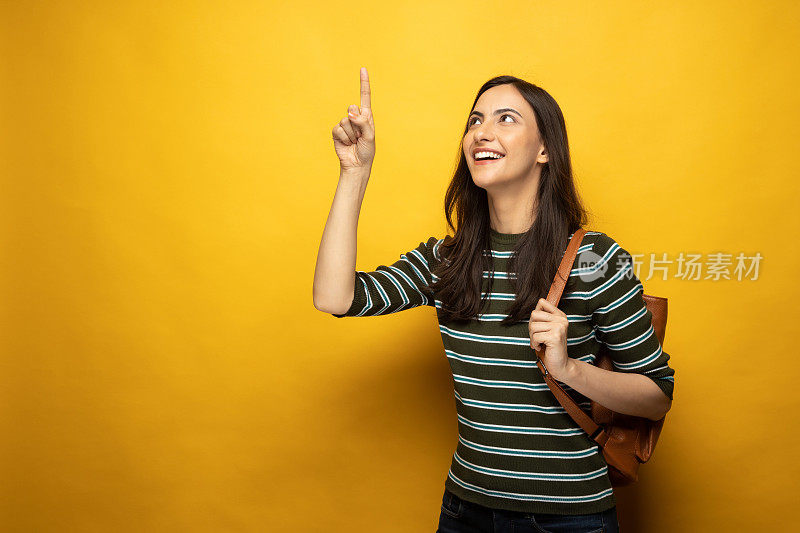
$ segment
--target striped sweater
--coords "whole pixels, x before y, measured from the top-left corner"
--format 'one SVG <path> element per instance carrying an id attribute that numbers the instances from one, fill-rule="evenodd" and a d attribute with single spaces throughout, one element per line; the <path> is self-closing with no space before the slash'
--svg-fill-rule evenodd
<path id="1" fill-rule="evenodd" d="M 345 313 L 332 316 L 372 316 L 393 313 L 419 306 L 436 307 L 444 349 L 452 371 L 459 437 L 444 486 L 461 498 L 492 508 L 534 513 L 579 514 L 602 512 L 617 504 L 601 449 L 569 416 L 550 391 L 536 365 L 536 352 L 531 348 L 527 320 L 506 327 L 499 324 L 514 295 L 506 267 L 520 234 L 504 234 L 491 229 L 491 252 L 495 275 L 488 305 L 477 318 L 467 322 L 447 323 L 441 320 L 441 303 L 430 290 L 443 239 L 431 237 L 390 265 L 380 265 L 373 272 L 357 271 L 353 303 Z M 558 307 L 569 317 L 567 348 L 570 357 L 594 364 L 602 342 L 610 349 L 616 371 L 640 373 L 652 379 L 672 400 L 675 375 L 651 325 L 651 316 L 642 299 L 643 286 L 631 269 L 630 255 L 604 232 L 586 231 Z M 590 400 L 562 382 L 563 388 L 589 413 Z M 487 288 L 489 273 L 484 272 L 484 292 Z"/>

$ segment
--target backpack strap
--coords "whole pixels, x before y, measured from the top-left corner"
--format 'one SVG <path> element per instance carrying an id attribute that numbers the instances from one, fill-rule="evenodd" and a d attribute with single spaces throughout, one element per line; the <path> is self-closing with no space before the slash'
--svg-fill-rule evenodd
<path id="1" fill-rule="evenodd" d="M 549 372 L 541 359 L 537 358 L 536 362 L 549 388 L 559 402 L 578 425 L 594 440 L 603 447 L 609 438 L 602 426 L 598 425 L 562 388 Z M 553 305 L 557 306 L 567 282 L 573 264 L 582 240 L 586 232 L 585 228 L 579 228 L 573 234 L 568 244 L 546 299 Z"/>

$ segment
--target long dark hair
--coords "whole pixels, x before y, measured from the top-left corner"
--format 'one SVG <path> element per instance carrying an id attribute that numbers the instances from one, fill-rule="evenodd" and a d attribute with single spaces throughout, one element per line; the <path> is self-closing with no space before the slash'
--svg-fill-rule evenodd
<path id="1" fill-rule="evenodd" d="M 571 233 L 587 223 L 588 216 L 576 190 L 572 173 L 565 121 L 559 106 L 550 94 L 540 87 L 514 76 L 502 75 L 490 79 L 479 89 L 472 106 L 473 110 L 481 94 L 493 87 L 504 84 L 512 84 L 530 105 L 549 157 L 542 169 L 535 203 L 534 223 L 516 242 L 508 267 L 509 272 L 516 273 L 516 279 L 511 279 L 517 297 L 501 324 L 506 325 L 528 319 L 539 298 L 546 297 Z M 491 292 L 494 276 L 491 256 L 483 251 L 491 249 L 490 220 L 486 190 L 474 184 L 463 150 L 463 139 L 469 127 L 468 120 L 459 147 L 458 164 L 447 190 L 444 205 L 447 222 L 454 235 L 448 235 L 438 250 L 443 259 L 433 271 L 440 278 L 433 282 L 432 289 L 441 303 L 440 318 L 444 321 L 460 321 L 474 319 L 481 312 L 485 299 L 481 299 L 483 271 L 490 271 L 487 293 Z M 456 220 L 453 224 L 453 210 Z"/>

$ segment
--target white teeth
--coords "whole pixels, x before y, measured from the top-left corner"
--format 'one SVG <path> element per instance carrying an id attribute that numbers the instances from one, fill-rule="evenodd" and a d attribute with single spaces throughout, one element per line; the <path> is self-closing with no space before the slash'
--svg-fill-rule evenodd
<path id="1" fill-rule="evenodd" d="M 485 152 L 479 152 L 475 154 L 474 155 L 474 159 L 477 159 L 483 157 L 492 157 L 496 159 L 503 157 L 503 156 L 494 152 L 491 152 L 487 151 Z"/>

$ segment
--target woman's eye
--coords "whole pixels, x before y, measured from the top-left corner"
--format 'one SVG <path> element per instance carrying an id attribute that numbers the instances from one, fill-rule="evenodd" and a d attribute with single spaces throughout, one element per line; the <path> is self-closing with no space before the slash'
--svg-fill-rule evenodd
<path id="1" fill-rule="evenodd" d="M 514 118 L 510 115 L 510 114 L 506 113 L 500 116 L 501 122 L 502 122 L 504 117 L 508 117 L 512 118 L 512 122 L 516 122 Z M 475 124 L 477 120 L 481 120 L 477 117 L 472 117 L 469 121 L 469 125 L 471 126 Z"/>

